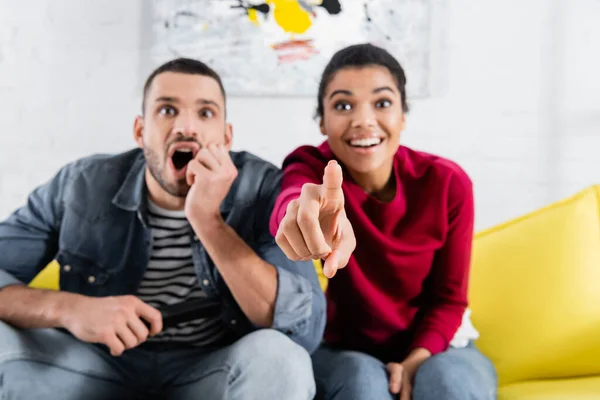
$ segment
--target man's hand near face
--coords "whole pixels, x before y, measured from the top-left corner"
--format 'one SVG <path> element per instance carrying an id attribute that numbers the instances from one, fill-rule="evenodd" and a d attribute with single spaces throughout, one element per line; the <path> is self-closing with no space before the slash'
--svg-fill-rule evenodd
<path id="1" fill-rule="evenodd" d="M 220 217 L 220 205 L 226 196 L 237 174 L 237 170 L 231 159 L 227 148 L 223 145 L 215 145 L 211 144 L 198 151 L 195 157 L 188 163 L 186 176 L 187 182 L 190 186 L 185 203 L 185 213 L 191 224 L 202 224 L 208 220 L 218 221 Z"/>

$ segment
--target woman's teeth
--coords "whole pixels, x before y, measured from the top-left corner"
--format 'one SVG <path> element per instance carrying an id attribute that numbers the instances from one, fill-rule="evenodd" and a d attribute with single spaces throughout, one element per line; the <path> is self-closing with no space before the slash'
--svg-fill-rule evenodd
<path id="1" fill-rule="evenodd" d="M 363 139 L 355 139 L 350 141 L 350 145 L 356 147 L 369 147 L 373 146 L 378 145 L 382 142 L 382 138 L 367 138 Z"/>

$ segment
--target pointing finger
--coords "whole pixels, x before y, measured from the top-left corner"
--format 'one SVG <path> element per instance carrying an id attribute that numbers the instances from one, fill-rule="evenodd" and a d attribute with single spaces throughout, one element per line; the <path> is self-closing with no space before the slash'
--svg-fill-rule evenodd
<path id="1" fill-rule="evenodd" d="M 336 211 L 342 208 L 344 204 L 344 196 L 342 188 L 343 177 L 342 170 L 338 163 L 332 159 L 325 168 L 324 172 L 322 188 L 321 199 L 327 209 L 331 211 Z"/>

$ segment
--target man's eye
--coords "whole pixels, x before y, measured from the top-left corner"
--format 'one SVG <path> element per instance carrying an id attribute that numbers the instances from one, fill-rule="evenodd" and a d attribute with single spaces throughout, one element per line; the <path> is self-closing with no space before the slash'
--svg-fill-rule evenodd
<path id="1" fill-rule="evenodd" d="M 173 116 L 176 114 L 176 110 L 173 107 L 169 106 L 164 106 L 159 109 L 159 114 L 162 115 L 169 116 Z"/>
<path id="2" fill-rule="evenodd" d="M 200 115 L 204 118 L 212 118 L 214 115 L 213 111 L 209 109 L 203 109 L 200 113 Z"/>
<path id="3" fill-rule="evenodd" d="M 339 111 L 348 111 L 352 108 L 350 104 L 346 103 L 339 103 L 335 104 L 334 108 Z"/>

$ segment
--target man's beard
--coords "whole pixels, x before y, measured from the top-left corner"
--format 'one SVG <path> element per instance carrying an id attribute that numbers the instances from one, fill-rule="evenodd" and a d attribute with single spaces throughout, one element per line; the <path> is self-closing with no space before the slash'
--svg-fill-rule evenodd
<path id="1" fill-rule="evenodd" d="M 151 150 L 148 146 L 144 146 L 143 150 L 147 165 L 151 174 L 153 177 L 165 191 L 174 196 L 179 197 L 186 197 L 190 188 L 185 178 L 181 179 L 175 183 L 169 183 L 165 176 L 166 174 L 165 168 L 161 169 L 161 164 L 159 155 L 155 151 Z"/>

